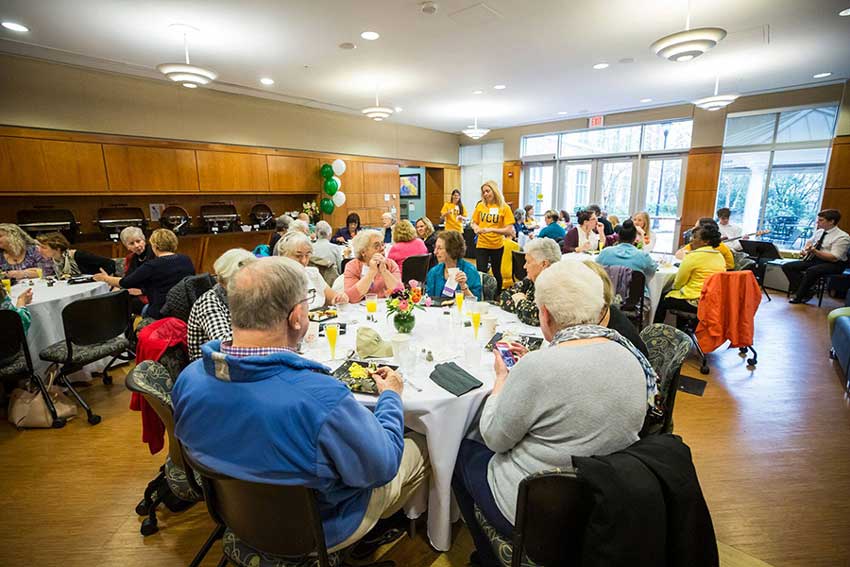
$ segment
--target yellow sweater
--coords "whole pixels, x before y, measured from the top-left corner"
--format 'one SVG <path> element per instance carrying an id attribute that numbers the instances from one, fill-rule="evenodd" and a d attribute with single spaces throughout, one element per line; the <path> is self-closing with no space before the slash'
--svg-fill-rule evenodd
<path id="1" fill-rule="evenodd" d="M 730 270 L 734 269 L 735 265 L 735 260 L 733 255 L 730 249 L 726 244 L 721 242 L 719 246 L 715 249 L 722 254 L 725 262 L 725 269 Z M 686 252 L 690 252 L 692 249 L 690 244 L 685 246 Z"/>
<path id="2" fill-rule="evenodd" d="M 672 291 L 667 294 L 668 297 L 690 300 L 700 298 L 702 288 L 706 280 L 712 275 L 726 270 L 724 257 L 720 251 L 709 246 L 705 246 L 687 253 L 680 266 L 675 278 Z"/>

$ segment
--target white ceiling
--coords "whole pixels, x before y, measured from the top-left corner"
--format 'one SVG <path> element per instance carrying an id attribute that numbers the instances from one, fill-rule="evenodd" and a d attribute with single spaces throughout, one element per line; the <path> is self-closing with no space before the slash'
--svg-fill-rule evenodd
<path id="1" fill-rule="evenodd" d="M 467 126 L 477 113 L 481 127 L 496 128 L 687 101 L 712 94 L 715 74 L 721 73 L 721 92 L 753 93 L 850 78 L 850 17 L 838 17 L 838 11 L 850 7 L 850 0 L 691 0 L 691 27 L 722 26 L 730 34 L 709 54 L 687 63 L 673 63 L 656 57 L 648 48 L 655 39 L 684 28 L 687 0 L 487 0 L 485 9 L 478 0 L 438 0 L 439 12 L 432 16 L 421 14 L 417 0 L 0 0 L 0 19 L 20 22 L 32 30 L 24 35 L 0 28 L 0 51 L 156 78 L 156 64 L 182 60 L 182 38 L 168 29 L 169 23 L 188 23 L 201 30 L 189 43 L 193 63 L 217 70 L 219 79 L 212 88 L 286 100 L 311 106 L 355 113 L 374 102 L 375 83 L 380 83 L 381 103 L 405 108 L 390 120 L 454 133 Z M 382 39 L 371 42 L 359 38 L 363 30 L 378 31 Z M 274 78 L 276 85 L 265 88 L 257 81 L 265 75 Z M 337 44 L 353 41 L 358 49 L 344 52 Z M 592 64 L 604 61 L 612 65 L 604 71 L 592 70 Z M 814 80 L 812 74 L 831 71 L 829 79 Z M 507 84 L 506 90 L 493 90 L 495 84 Z M 654 100 L 648 104 L 638 102 L 647 96 Z"/>

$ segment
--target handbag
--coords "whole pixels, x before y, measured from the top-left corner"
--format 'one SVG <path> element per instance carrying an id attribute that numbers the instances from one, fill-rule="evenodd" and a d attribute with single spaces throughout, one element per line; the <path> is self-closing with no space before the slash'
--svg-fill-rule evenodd
<path id="1" fill-rule="evenodd" d="M 41 391 L 37 389 L 33 392 L 27 389 L 16 388 L 10 395 L 8 418 L 10 422 L 18 428 L 51 428 L 53 424 L 53 419 Z M 53 403 L 59 418 L 71 419 L 77 415 L 77 405 L 63 393 L 59 386 L 53 386 L 53 382 L 58 372 L 58 364 L 53 364 L 48 370 L 49 380 L 47 386 L 47 391 Z"/>

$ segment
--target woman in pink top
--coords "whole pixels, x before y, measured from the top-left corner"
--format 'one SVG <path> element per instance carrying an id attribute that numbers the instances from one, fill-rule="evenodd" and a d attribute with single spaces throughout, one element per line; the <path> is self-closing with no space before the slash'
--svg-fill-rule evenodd
<path id="1" fill-rule="evenodd" d="M 351 244 L 355 258 L 346 265 L 344 273 L 344 289 L 351 302 L 359 302 L 367 293 L 374 293 L 381 297 L 386 297 L 396 290 L 404 287 L 401 281 L 401 270 L 395 261 L 384 256 L 384 245 L 382 233 L 374 230 L 362 230 L 351 240 Z"/>
<path id="2" fill-rule="evenodd" d="M 409 220 L 403 220 L 396 223 L 392 230 L 393 244 L 388 254 L 388 258 L 393 259 L 402 269 L 404 260 L 410 256 L 428 254 L 427 246 L 417 235 L 415 228 Z"/>

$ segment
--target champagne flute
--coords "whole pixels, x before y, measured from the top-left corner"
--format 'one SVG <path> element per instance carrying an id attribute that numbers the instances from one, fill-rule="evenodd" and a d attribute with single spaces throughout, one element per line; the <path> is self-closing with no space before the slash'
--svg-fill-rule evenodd
<path id="1" fill-rule="evenodd" d="M 472 324 L 474 337 L 477 342 L 479 334 L 479 329 L 481 322 L 481 311 L 476 310 L 471 313 Z"/>
<path id="2" fill-rule="evenodd" d="M 331 360 L 336 359 L 335 352 L 336 346 L 339 333 L 339 323 L 331 323 L 325 325 L 325 330 L 326 336 L 328 340 L 330 351 L 330 356 Z"/>
<path id="3" fill-rule="evenodd" d="M 457 290 L 455 293 L 455 301 L 457 308 L 458 314 L 461 314 L 462 312 L 464 300 L 464 292 L 461 290 Z"/>

